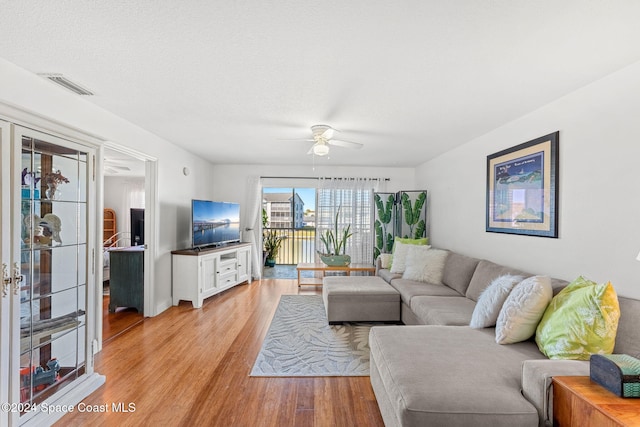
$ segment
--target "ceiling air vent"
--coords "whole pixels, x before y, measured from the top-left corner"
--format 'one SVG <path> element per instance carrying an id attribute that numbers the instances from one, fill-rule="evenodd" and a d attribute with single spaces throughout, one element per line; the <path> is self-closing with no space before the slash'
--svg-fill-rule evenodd
<path id="1" fill-rule="evenodd" d="M 41 76 L 48 79 L 53 82 L 79 95 L 84 95 L 89 96 L 94 95 L 94 93 L 69 80 L 61 74 L 52 74 L 48 73 L 46 74 L 38 74 Z"/>

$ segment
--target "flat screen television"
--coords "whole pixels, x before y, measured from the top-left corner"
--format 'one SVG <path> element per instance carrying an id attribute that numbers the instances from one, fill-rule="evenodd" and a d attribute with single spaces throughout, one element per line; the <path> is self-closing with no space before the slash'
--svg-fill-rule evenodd
<path id="1" fill-rule="evenodd" d="M 131 242 L 132 247 L 133 246 L 145 245 L 144 232 L 144 209 L 131 208 L 130 211 Z"/>
<path id="2" fill-rule="evenodd" d="M 220 202 L 194 199 L 192 202 L 192 248 L 200 248 L 208 246 L 216 246 L 240 241 L 240 204 L 234 203 Z"/>

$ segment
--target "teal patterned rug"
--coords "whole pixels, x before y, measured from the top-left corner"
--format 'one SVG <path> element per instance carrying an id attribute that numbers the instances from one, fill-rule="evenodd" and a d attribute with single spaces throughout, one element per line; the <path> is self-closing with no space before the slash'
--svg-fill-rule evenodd
<path id="1" fill-rule="evenodd" d="M 339 325 L 329 325 L 327 319 L 321 295 L 282 295 L 259 354 L 249 376 L 369 376 L 369 347 L 368 343 L 369 331 L 373 323 L 355 323 Z"/>

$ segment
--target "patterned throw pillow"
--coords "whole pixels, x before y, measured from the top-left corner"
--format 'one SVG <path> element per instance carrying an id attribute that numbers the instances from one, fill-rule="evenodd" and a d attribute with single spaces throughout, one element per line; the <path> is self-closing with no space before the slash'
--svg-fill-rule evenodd
<path id="1" fill-rule="evenodd" d="M 527 340 L 534 335 L 538 324 L 553 296 L 553 291 L 550 278 L 545 276 L 534 276 L 524 280 L 514 287 L 504 303 L 497 320 L 495 333 L 497 344 L 509 344 Z"/>
<path id="2" fill-rule="evenodd" d="M 429 246 L 410 246 L 408 251 L 405 270 L 402 277 L 406 279 L 442 285 L 442 278 L 446 259 L 448 255 L 448 251 L 437 249 L 433 249 Z"/>
<path id="3" fill-rule="evenodd" d="M 614 347 L 620 313 L 617 295 L 611 283 L 599 284 L 579 277 L 557 294 L 549 305 L 537 329 L 536 342 L 541 352 L 551 359 L 565 359 L 588 360 L 591 354 L 612 354 Z"/>
<path id="4" fill-rule="evenodd" d="M 469 327 L 477 329 L 491 327 L 495 326 L 500 312 L 503 305 L 513 288 L 525 278 L 523 276 L 511 275 L 504 275 L 496 278 L 491 283 L 481 294 L 474 309 Z"/>

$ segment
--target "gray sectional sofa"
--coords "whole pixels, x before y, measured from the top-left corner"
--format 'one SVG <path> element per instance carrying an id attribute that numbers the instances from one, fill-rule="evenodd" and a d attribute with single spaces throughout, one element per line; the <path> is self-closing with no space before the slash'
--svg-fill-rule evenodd
<path id="1" fill-rule="evenodd" d="M 401 315 L 404 326 L 390 326 L 372 327 L 370 334 L 371 362 L 371 382 L 386 426 L 542 426 L 551 424 L 550 389 L 551 377 L 561 375 L 589 375 L 588 361 L 549 360 L 541 353 L 533 340 L 507 345 L 496 344 L 494 328 L 472 329 L 468 326 L 476 303 L 482 291 L 496 278 L 505 274 L 516 274 L 528 277 L 532 274 L 450 251 L 444 266 L 442 285 L 407 280 L 382 268 L 378 262 L 377 274 L 394 287 L 401 295 Z M 614 352 L 640 356 L 640 300 L 619 297 L 621 313 Z M 567 281 L 551 279 L 555 294 L 566 285 Z"/>

